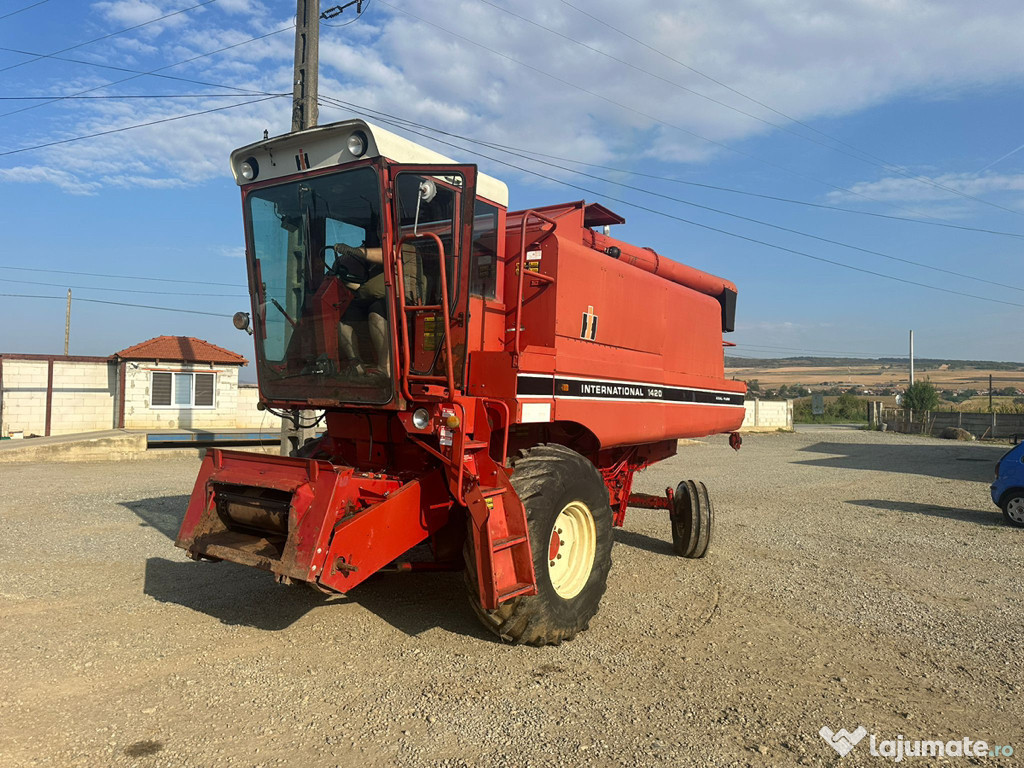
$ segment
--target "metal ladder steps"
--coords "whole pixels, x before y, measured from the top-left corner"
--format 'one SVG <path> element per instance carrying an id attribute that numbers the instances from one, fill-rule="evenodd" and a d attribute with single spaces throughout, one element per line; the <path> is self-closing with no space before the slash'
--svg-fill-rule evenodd
<path id="1" fill-rule="evenodd" d="M 492 552 L 497 553 L 518 545 L 527 543 L 528 539 L 526 536 L 508 536 L 495 541 L 492 547 Z"/>
<path id="2" fill-rule="evenodd" d="M 479 449 L 488 448 L 490 444 L 488 441 L 472 440 L 466 440 L 463 444 L 463 448 L 467 450 Z"/>
<path id="3" fill-rule="evenodd" d="M 498 593 L 498 600 L 499 604 L 520 595 L 525 594 L 534 590 L 534 586 L 530 584 L 520 582 L 514 585 L 510 588 L 504 591 Z"/>

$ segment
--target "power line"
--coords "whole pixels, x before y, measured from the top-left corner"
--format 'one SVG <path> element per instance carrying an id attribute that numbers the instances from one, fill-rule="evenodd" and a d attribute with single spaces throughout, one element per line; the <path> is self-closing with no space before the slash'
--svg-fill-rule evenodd
<path id="1" fill-rule="evenodd" d="M 659 193 L 650 189 L 621 182 L 535 159 L 504 148 L 501 152 L 526 160 L 564 171 L 636 191 L 643 194 L 680 204 L 768 227 L 832 245 L 931 270 L 974 281 L 999 288 L 1005 288 L 1024 293 L 1024 288 L 988 280 L 969 274 L 873 250 L 829 238 L 824 238 L 808 232 L 717 208 Z M 403 121 L 442 135 L 451 136 L 485 146 L 498 147 L 493 144 L 410 121 Z M 350 109 L 358 104 L 347 103 Z M 402 119 L 388 116 L 397 121 Z"/>
<path id="2" fill-rule="evenodd" d="M 210 4 L 218 0 L 204 0 L 198 4 L 166 14 L 157 18 L 144 22 L 83 42 L 52 52 L 44 56 L 40 56 L 1 68 L 0 72 L 6 71 L 26 65 L 47 57 L 83 47 L 133 30 L 138 29 L 174 16 L 182 14 Z"/>
<path id="3" fill-rule="evenodd" d="M 871 153 L 788 115 L 732 87 L 669 55 L 574 5 L 566 0 L 559 0 L 565 5 L 696 74 L 788 120 L 835 142 L 847 147 L 864 156 L 859 157 L 792 131 L 788 132 L 846 155 L 915 181 L 932 186 L 958 196 L 1021 216 L 1021 212 L 977 197 L 940 183 L 928 177 L 915 174 L 905 170 L 899 165 Z M 752 115 L 756 119 L 779 128 L 782 127 Z M 487 0 L 480 0 L 491 5 Z M 748 114 L 740 110 L 736 109 L 743 114 Z M 731 109 L 735 109 L 728 105 L 724 105 Z"/>
<path id="4" fill-rule="evenodd" d="M 41 144 L 0 152 L 0 157 L 28 151 L 50 147 L 122 132 L 134 129 L 180 120 L 267 101 L 271 99 L 280 98 L 279 96 L 270 96 L 262 98 L 243 102 L 236 104 L 154 120 L 146 122 L 102 131 L 91 134 L 53 141 Z"/>
<path id="5" fill-rule="evenodd" d="M 165 70 L 191 62 L 279 34 L 294 28 L 294 25 L 282 28 L 204 53 L 148 71 L 143 71 L 85 61 L 64 58 L 51 54 L 39 55 L 39 58 L 49 58 L 134 73 L 133 76 L 92 87 L 67 96 L 55 97 L 49 101 L 1 113 L 0 118 L 42 107 L 52 103 L 130 81 L 142 76 L 153 76 L 213 87 L 226 88 L 250 95 L 273 95 L 263 91 L 257 91 L 215 83 L 210 83 L 191 79 L 159 74 Z M 0 48 L 2 50 L 24 53 L 28 52 L 7 48 Z"/>
<path id="6" fill-rule="evenodd" d="M 1024 304 L 972 294 L 904 278 L 849 264 L 737 233 L 665 212 L 654 208 L 603 193 L 522 167 L 484 154 L 478 151 L 445 141 L 429 135 L 418 132 L 399 122 L 385 118 L 381 122 L 390 123 L 409 132 L 478 156 L 489 160 L 561 185 L 673 220 L 703 229 L 784 252 L 840 267 L 845 269 L 931 290 L 1005 305 L 1024 308 Z M 329 105 L 351 110 L 349 106 L 328 97 L 321 96 Z"/>
<path id="7" fill-rule="evenodd" d="M 142 99 L 146 100 L 181 99 L 190 99 L 201 98 L 205 99 L 224 98 L 238 98 L 240 94 L 148 94 L 84 95 L 62 96 L 59 100 L 123 100 Z M 58 100 L 50 96 L 0 96 L 0 101 L 37 101 L 46 100 L 51 101 Z M 282 96 L 291 95 L 286 93 L 269 94 L 267 95 Z"/>
<path id="8" fill-rule="evenodd" d="M 162 291 L 91 286 L 83 285 L 67 285 L 59 283 L 23 280 L 8 278 L 0 278 L 0 282 L 75 289 L 124 293 L 183 296 L 227 298 L 247 298 L 247 296 L 221 293 L 198 293 L 190 291 Z"/>
<path id="9" fill-rule="evenodd" d="M 150 71 L 145 71 L 93 61 L 85 60 L 53 55 L 43 55 L 35 52 L 0 46 L 0 51 L 10 52 L 34 56 L 40 56 L 54 60 L 116 71 L 132 73 L 199 85 L 214 87 L 225 88 L 249 95 L 269 95 L 268 92 L 249 89 L 219 83 L 215 83 L 159 73 L 164 70 L 208 56 L 294 28 L 286 27 L 269 33 L 252 38 L 230 46 L 201 54 L 196 57 L 181 61 Z M 135 78 L 126 79 L 109 83 L 68 96 L 52 97 L 53 101 L 58 101 L 112 85 L 119 84 Z"/>
<path id="10" fill-rule="evenodd" d="M 357 5 L 357 14 L 355 18 L 341 24 L 330 24 L 323 20 L 329 18 L 333 18 L 341 13 L 345 9 L 336 6 L 340 11 L 332 16 L 326 14 L 335 9 L 329 9 L 321 14 L 321 25 L 334 28 L 342 28 L 354 23 L 360 19 L 364 13 L 368 12 L 371 0 L 364 0 L 361 5 L 366 6 L 359 10 Z"/>
<path id="11" fill-rule="evenodd" d="M 878 203 L 888 204 L 900 210 L 928 218 L 936 218 L 926 214 L 873 198 L 855 190 L 839 186 L 762 158 L 719 141 L 702 135 L 683 127 L 628 106 L 598 92 L 591 90 L 489 47 L 470 38 L 455 32 L 384 0 L 379 0 L 383 5 L 500 57 L 584 93 L 644 118 L 767 166 L 797 177 L 807 180 Z"/>
<path id="12" fill-rule="evenodd" d="M 76 297 L 73 301 L 110 305 L 158 310 L 181 313 L 227 318 L 232 317 L 232 315 L 179 308 L 148 305 Z M 66 296 L 57 296 L 22 294 L 0 293 L 0 297 L 42 299 L 66 301 Z"/>
<path id="13" fill-rule="evenodd" d="M 903 217 L 824 204 L 817 203 L 716 185 L 669 177 L 609 166 L 549 154 L 530 149 L 518 148 L 476 139 L 475 143 L 495 149 L 512 153 L 522 153 L 609 171 L 616 173 L 700 188 L 820 209 L 930 226 L 949 228 L 973 232 L 1024 239 L 1024 234 L 955 224 L 943 221 Z M 450 134 L 459 138 L 466 138 L 455 134 Z"/>
<path id="14" fill-rule="evenodd" d="M 43 4 L 50 1 L 48 0 L 40 0 L 32 4 L 19 9 L 0 16 L 0 21 L 14 15 L 21 13 L 25 11 Z"/>
<path id="15" fill-rule="evenodd" d="M 220 286 L 238 288 L 244 288 L 244 285 L 232 283 L 224 283 L 205 280 L 201 281 L 164 278 L 159 277 L 117 274 L 110 274 L 63 270 L 46 268 L 31 268 L 0 265 L 0 269 L 27 272 L 37 272 L 114 279 L 119 279 L 162 282 L 211 286 Z"/>

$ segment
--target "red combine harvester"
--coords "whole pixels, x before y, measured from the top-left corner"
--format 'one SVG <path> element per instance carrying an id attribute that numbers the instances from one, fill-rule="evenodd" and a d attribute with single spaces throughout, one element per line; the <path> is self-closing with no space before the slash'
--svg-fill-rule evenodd
<path id="1" fill-rule="evenodd" d="M 601 230 L 625 220 L 600 205 L 578 202 L 508 213 L 506 185 L 375 126 L 353 119 L 258 142 L 232 153 L 231 167 L 242 192 L 252 315 L 236 314 L 236 325 L 254 333 L 261 402 L 268 409 L 323 411 L 323 433 L 288 458 L 213 449 L 204 460 L 176 543 L 195 559 L 228 560 L 268 570 L 282 583 L 305 581 L 327 592 L 347 592 L 383 568 L 413 570 L 464 569 L 471 601 L 485 625 L 505 640 L 539 645 L 562 642 L 588 627 L 607 585 L 614 526 L 621 526 L 628 506 L 668 509 L 675 552 L 696 559 L 706 553 L 712 529 L 712 507 L 703 483 L 685 481 L 662 497 L 630 492 L 635 472 L 676 453 L 677 439 L 727 433 L 738 449 L 745 385 L 724 378 L 723 331 L 733 330 L 736 290 L 732 283 L 607 236 Z M 426 541 L 433 558 L 402 558 Z"/>

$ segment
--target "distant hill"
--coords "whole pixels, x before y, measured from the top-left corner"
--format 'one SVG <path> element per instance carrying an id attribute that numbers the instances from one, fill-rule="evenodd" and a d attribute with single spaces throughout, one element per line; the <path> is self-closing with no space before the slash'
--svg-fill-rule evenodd
<path id="1" fill-rule="evenodd" d="M 863 358 L 801 356 L 781 358 L 752 358 L 725 354 L 725 368 L 741 368 L 770 369 L 800 367 L 858 367 L 907 366 L 908 362 L 906 357 Z M 915 369 L 921 371 L 948 366 L 949 370 L 983 369 L 987 370 L 1010 371 L 1024 370 L 1024 363 L 996 361 L 915 358 Z"/>

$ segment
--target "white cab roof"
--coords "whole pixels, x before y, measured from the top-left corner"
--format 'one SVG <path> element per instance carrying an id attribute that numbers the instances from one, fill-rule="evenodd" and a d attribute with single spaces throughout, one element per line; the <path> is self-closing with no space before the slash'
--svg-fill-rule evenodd
<path id="1" fill-rule="evenodd" d="M 342 165 L 369 157 L 383 157 L 395 162 L 407 164 L 459 164 L 458 162 L 400 136 L 361 120 L 356 119 L 334 123 L 266 139 L 235 150 L 231 155 L 231 169 L 237 183 L 241 186 L 251 183 L 291 175 L 301 171 L 313 170 Z M 506 184 L 494 178 L 478 172 L 476 190 L 477 195 L 504 207 L 508 207 L 508 189 Z M 361 155 L 355 156 L 348 150 L 348 140 L 355 132 L 365 135 L 367 147 Z M 257 177 L 251 180 L 241 177 L 240 166 L 252 157 L 258 165 Z"/>

